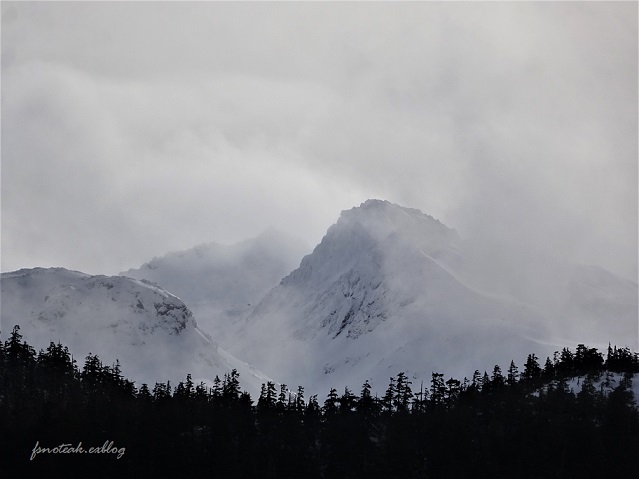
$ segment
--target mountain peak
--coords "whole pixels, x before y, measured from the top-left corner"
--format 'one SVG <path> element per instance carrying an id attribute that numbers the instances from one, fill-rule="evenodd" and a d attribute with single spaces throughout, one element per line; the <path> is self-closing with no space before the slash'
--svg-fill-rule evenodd
<path id="1" fill-rule="evenodd" d="M 487 368 L 517 358 L 522 350 L 536 350 L 539 357 L 552 354 L 554 347 L 562 343 L 561 337 L 612 338 L 636 337 L 636 286 L 623 284 L 596 271 L 568 270 L 560 264 L 540 265 L 536 262 L 526 268 L 496 254 L 486 254 L 471 241 L 461 241 L 456 231 L 417 209 L 403 207 L 384 200 L 372 199 L 343 212 L 311 254 L 258 304 L 247 318 L 234 352 L 270 371 L 275 371 L 289 384 L 309 382 L 322 389 L 345 385 L 352 387 L 366 379 L 381 385 L 396 370 L 406 370 L 413 378 L 426 377 L 433 371 L 445 369 L 455 375 L 470 374 L 465 368 L 468 363 L 480 364 Z M 612 311 L 617 318 L 611 322 L 609 316 Z"/>
<path id="2" fill-rule="evenodd" d="M 385 241 L 392 239 L 401 241 L 407 245 L 414 246 L 429 254 L 435 251 L 452 247 L 459 242 L 459 236 L 455 230 L 446 226 L 438 220 L 414 208 L 409 208 L 398 205 L 385 200 L 369 199 L 357 207 L 342 211 L 337 223 L 330 228 L 325 239 L 329 239 L 340 230 L 342 234 L 353 234 L 358 230 L 368 236 L 375 242 Z"/>
<path id="3" fill-rule="evenodd" d="M 231 335 L 236 321 L 248 313 L 252 304 L 256 304 L 273 287 L 297 266 L 308 249 L 302 241 L 270 226 L 259 236 L 230 245 L 212 243 L 200 245 L 190 249 L 155 258 L 137 269 L 130 269 L 123 274 L 130 277 L 149 280 L 176 294 L 189 306 L 202 328 L 215 334 L 217 340 L 223 345 Z"/>
<path id="4" fill-rule="evenodd" d="M 360 206 L 360 208 L 382 208 L 387 207 L 393 205 L 393 204 L 386 200 L 376 199 L 367 199 L 367 200 L 363 202 Z"/>
<path id="5" fill-rule="evenodd" d="M 342 216 L 349 216 L 353 215 L 364 216 L 378 215 L 397 216 L 402 215 L 406 217 L 411 217 L 416 220 L 429 221 L 444 226 L 440 221 L 416 208 L 411 208 L 392 203 L 386 200 L 376 199 L 369 199 L 361 203 L 359 207 L 354 207 L 349 210 L 342 211 Z M 452 231 L 452 229 L 446 228 Z"/>

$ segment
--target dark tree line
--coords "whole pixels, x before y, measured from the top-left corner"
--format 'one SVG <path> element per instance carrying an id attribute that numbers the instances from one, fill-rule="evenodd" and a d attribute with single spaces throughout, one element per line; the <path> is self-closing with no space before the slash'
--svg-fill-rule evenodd
<path id="1" fill-rule="evenodd" d="M 529 354 L 521 372 L 513 361 L 504 373 L 497 364 L 490 373 L 476 370 L 471 379 L 456 380 L 434 372 L 428 383 L 415 384 L 403 371 L 391 379 L 382 397 L 374 396 L 367 380 L 358 391 L 331 389 L 321 402 L 315 395 L 305 399 L 303 386 L 291 392 L 286 385 L 264 384 L 256 403 L 240 386 L 239 375 L 235 369 L 211 385 L 194 384 L 190 375 L 176 385 L 169 382 L 137 386 L 123 377 L 119 362 L 106 366 L 95 354 L 87 356 L 81 369 L 64 345 L 52 343 L 38 353 L 23 340 L 16 326 L 5 344 L 0 343 L 0 469 L 11 477 L 31 477 L 38 473 L 52 477 L 180 477 L 299 478 L 348 478 L 405 477 L 462 478 L 466 477 L 577 478 L 636 472 L 639 462 L 639 415 L 631 388 L 632 375 L 639 372 L 639 354 L 610 346 L 605 355 L 580 343 L 574 352 L 564 347 L 542 365 L 534 354 Z M 107 440 L 127 450 L 119 460 L 112 454 L 41 454 L 29 461 L 36 441 L 50 448 L 62 444 L 102 445 Z"/>

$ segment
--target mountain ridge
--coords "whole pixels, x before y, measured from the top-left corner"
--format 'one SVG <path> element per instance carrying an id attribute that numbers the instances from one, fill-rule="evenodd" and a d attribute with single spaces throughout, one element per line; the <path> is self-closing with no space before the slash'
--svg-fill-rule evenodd
<path id="1" fill-rule="evenodd" d="M 121 273 L 129 277 L 150 280 L 177 295 L 187 303 L 203 329 L 214 335 L 217 341 L 225 347 L 232 339 L 236 322 L 248 313 L 251 307 L 298 265 L 307 248 L 304 243 L 271 227 L 256 237 L 230 245 L 222 245 L 214 242 L 201 244 L 186 250 L 168 253 L 160 257 L 156 257 L 137 268 Z"/>
<path id="2" fill-rule="evenodd" d="M 244 320 L 231 351 L 261 365 L 264 370 L 276 372 L 286 381 L 295 385 L 306 375 L 321 388 L 340 386 L 358 387 L 365 380 L 383 384 L 388 374 L 394 375 L 400 370 L 409 372 L 415 377 L 427 377 L 432 370 L 448 371 L 457 376 L 471 375 L 473 371 L 463 371 L 464 364 L 483 363 L 488 370 L 495 364 L 503 364 L 515 359 L 520 351 L 535 351 L 544 357 L 572 341 L 556 340 L 557 316 L 551 307 L 517 292 L 538 286 L 528 283 L 529 278 L 505 269 L 496 272 L 506 284 L 517 283 L 513 288 L 503 288 L 495 281 L 487 281 L 473 268 L 476 262 L 484 269 L 490 269 L 489 259 L 479 257 L 455 231 L 429 215 L 382 200 L 367 200 L 358 207 L 343 211 L 311 254 L 304 257 L 299 267 L 288 275 L 259 302 Z M 629 302 L 615 337 L 606 339 L 614 342 L 631 328 L 627 321 L 636 305 L 625 288 L 619 296 Z M 545 289 L 558 289 L 551 275 L 561 271 L 561 281 L 571 276 L 549 259 Z M 602 295 L 604 311 L 613 311 L 618 304 Z M 559 293 L 563 313 L 571 308 L 562 288 Z M 609 329 L 597 315 L 589 328 Z M 576 335 L 583 322 L 565 329 Z M 579 268 L 575 268 L 575 281 L 566 285 L 579 284 Z M 621 283 L 610 280 L 612 290 Z M 494 343 L 499 343 L 501 351 L 495 352 Z"/>
<path id="3" fill-rule="evenodd" d="M 4 273 L 0 276 L 2 291 L 1 313 L 3 329 L 18 324 L 25 339 L 38 348 L 46 348 L 50 342 L 65 342 L 76 357 L 97 353 L 103 361 L 119 359 L 125 372 L 139 384 L 165 380 L 180 381 L 189 373 L 196 379 L 212 383 L 216 375 L 221 376 L 237 368 L 250 392 L 257 395 L 261 383 L 269 379 L 252 366 L 239 360 L 219 347 L 212 337 L 200 328 L 186 304 L 176 296 L 150 281 L 117 276 L 91 275 L 59 268 L 36 268 Z"/>
<path id="4" fill-rule="evenodd" d="M 156 329 L 169 315 L 176 334 L 186 328 L 191 336 L 213 343 L 217 356 L 207 361 L 231 364 L 237 356 L 259 366 L 262 371 L 291 386 L 306 385 L 310 391 L 322 391 L 334 386 L 356 388 L 366 380 L 379 386 L 402 370 L 414 379 L 428 377 L 433 370 L 460 377 L 473 375 L 468 366 L 484 363 L 486 370 L 511 361 L 522 362 L 521 351 L 534 351 L 542 359 L 563 347 L 583 342 L 603 349 L 609 342 L 637 349 L 637 284 L 598 267 L 578 265 L 525 250 L 525 245 L 512 245 L 506 249 L 461 238 L 455 229 L 420 211 L 374 198 L 343 212 L 310 254 L 303 255 L 299 244 L 274 230 L 235 245 L 205 244 L 152 259 L 139 269 L 127 271 L 138 278 L 94 276 L 91 290 L 110 290 L 107 283 L 114 281 L 168 298 L 165 305 L 142 299 L 140 306 L 130 291 L 115 298 L 105 293 L 101 298 L 108 303 L 126 296 L 128 315 L 154 314 Z M 81 305 L 68 301 L 76 294 L 66 285 L 57 285 L 50 299 L 38 298 L 42 304 L 36 315 L 44 323 L 64 317 L 74 307 L 81 312 Z M 85 273 L 53 269 L 71 282 L 80 280 Z M 260 388 L 256 378 L 268 377 L 243 366 L 254 379 L 253 388 Z M 139 340 L 139 331 L 130 329 L 128 340 Z M 3 273 L 3 285 L 17 273 Z M 179 346 L 194 349 L 194 339 Z M 13 297 L 20 300 L 20 289 L 13 290 Z"/>

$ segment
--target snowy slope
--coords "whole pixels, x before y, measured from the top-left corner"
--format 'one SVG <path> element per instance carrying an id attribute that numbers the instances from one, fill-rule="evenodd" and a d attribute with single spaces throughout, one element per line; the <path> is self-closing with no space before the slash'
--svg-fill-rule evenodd
<path id="1" fill-rule="evenodd" d="M 217 341 L 223 346 L 233 338 L 233 329 L 239 320 L 247 315 L 255 304 L 288 273 L 298 266 L 303 255 L 308 252 L 305 243 L 270 228 L 257 237 L 232 245 L 223 245 L 212 243 L 201 245 L 185 251 L 171 253 L 151 260 L 137 269 L 131 269 L 121 274 L 130 277 L 155 282 L 178 296 L 188 305 L 202 329 L 214 335 Z"/>
<path id="2" fill-rule="evenodd" d="M 2 334 L 5 339 L 15 324 L 20 325 L 24 339 L 37 349 L 47 347 L 51 340 L 68 346 L 81 367 L 88 352 L 96 354 L 107 364 L 120 360 L 124 376 L 135 381 L 138 386 L 143 382 L 153 385 L 155 381 L 171 380 L 175 384 L 191 372 L 194 380 L 212 381 L 216 375 L 222 376 L 234 368 L 238 370 L 242 386 L 254 395 L 258 393 L 260 384 L 268 379 L 258 371 L 221 349 L 197 325 L 190 311 L 182 301 L 156 284 L 124 277 L 93 276 L 60 268 L 36 268 L 1 274 L 1 308 Z"/>
<path id="3" fill-rule="evenodd" d="M 527 291 L 528 279 L 511 274 L 505 284 L 518 283 L 516 288 L 499 287 L 498 281 L 483 281 L 481 264 L 455 232 L 430 216 L 383 201 L 369 199 L 359 207 L 344 212 L 311 254 L 258 304 L 244 322 L 241 332 L 229 347 L 233 353 L 259 365 L 261 369 L 291 385 L 301 384 L 323 394 L 330 386 L 358 388 L 366 378 L 370 380 L 378 391 L 386 388 L 389 377 L 406 370 L 415 380 L 429 380 L 432 370 L 459 377 L 470 376 L 476 366 L 490 370 L 495 363 L 506 367 L 512 358 L 521 365 L 528 353 L 534 352 L 541 358 L 564 346 L 575 347 L 576 343 L 556 337 L 557 311 L 546 305 L 553 302 L 536 301 L 516 291 Z M 593 340 L 606 345 L 611 337 L 588 333 L 574 336 L 595 346 Z M 594 282 L 592 278 L 575 273 L 567 288 Z M 570 308 L 572 298 L 557 299 L 562 314 Z M 636 299 L 622 291 L 621 296 L 636 312 Z M 625 321 L 620 327 L 622 340 L 633 329 Z M 620 303 L 613 301 L 604 308 L 608 313 Z M 578 327 L 562 329 L 563 333 L 575 333 Z"/>
<path id="4" fill-rule="evenodd" d="M 562 338 L 573 347 L 578 343 L 590 343 L 594 346 L 605 348 L 609 342 L 635 350 L 639 347 L 638 320 L 638 283 L 617 276 L 597 266 L 573 264 L 547 255 L 535 249 L 532 245 L 492 244 L 464 241 L 460 248 L 461 260 L 451 264 L 451 268 L 468 284 L 504 297 L 516 298 L 520 302 L 527 304 L 551 318 L 553 337 Z"/>
<path id="5" fill-rule="evenodd" d="M 607 372 L 593 378 L 589 378 L 597 391 L 607 395 L 615 389 L 622 381 L 624 377 L 624 374 L 618 373 Z M 567 387 L 573 394 L 577 394 L 582 390 L 584 382 L 587 378 L 583 376 L 571 377 L 567 382 Z M 631 377 L 631 387 L 629 388 L 632 392 L 636 401 L 639 396 L 639 374 L 633 374 Z M 639 402 L 635 405 L 639 408 Z"/>

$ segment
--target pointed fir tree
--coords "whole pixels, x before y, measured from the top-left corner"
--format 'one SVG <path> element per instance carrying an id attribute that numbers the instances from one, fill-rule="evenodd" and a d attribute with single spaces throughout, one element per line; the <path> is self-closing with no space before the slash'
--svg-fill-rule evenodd
<path id="1" fill-rule="evenodd" d="M 199 402 L 203 402 L 203 403 L 208 401 L 207 387 L 205 383 L 202 381 L 195 387 L 194 396 L 195 400 Z"/>
<path id="2" fill-rule="evenodd" d="M 305 409 L 304 388 L 305 387 L 299 386 L 298 385 L 297 395 L 296 393 L 295 402 L 295 411 L 300 415 L 304 413 Z"/>
<path id="3" fill-rule="evenodd" d="M 308 416 L 312 417 L 319 416 L 321 413 L 321 409 L 318 402 L 317 397 L 317 395 L 312 395 L 309 399 L 309 401 L 306 408 L 305 415 Z"/>
<path id="4" fill-rule="evenodd" d="M 278 411 L 282 412 L 286 409 L 287 403 L 287 385 L 285 384 L 281 384 L 280 387 L 280 392 L 276 403 L 276 407 Z"/>
<path id="5" fill-rule="evenodd" d="M 459 380 L 452 378 L 446 381 L 446 393 L 445 398 L 446 402 L 449 407 L 453 405 L 457 400 L 461 392 L 461 384 Z"/>
<path id="6" fill-rule="evenodd" d="M 415 393 L 413 398 L 411 411 L 417 414 L 421 414 L 426 412 L 426 405 L 428 398 L 428 392 L 424 388 L 424 384 L 422 380 L 421 382 L 419 391 Z"/>
<path id="7" fill-rule="evenodd" d="M 395 384 L 395 392 L 393 400 L 393 404 L 396 411 L 404 413 L 408 412 L 410 401 L 413 396 L 410 386 L 412 382 L 408 380 L 404 372 L 399 372 Z"/>
<path id="8" fill-rule="evenodd" d="M 239 373 L 236 369 L 232 369 L 230 374 L 225 375 L 225 379 L 222 385 L 222 396 L 225 401 L 229 402 L 233 402 L 238 400 L 240 395 L 241 389 L 240 391 Z"/>
<path id="9" fill-rule="evenodd" d="M 331 388 L 324 403 L 323 409 L 325 416 L 330 416 L 335 415 L 338 411 L 338 402 L 339 404 L 337 392 L 335 388 Z"/>
<path id="10" fill-rule="evenodd" d="M 542 371 L 542 374 L 545 379 L 550 379 L 554 378 L 555 372 L 555 366 L 551 360 L 550 357 L 547 357 L 544 367 Z"/>
<path id="11" fill-rule="evenodd" d="M 499 365 L 495 365 L 490 379 L 491 385 L 492 388 L 497 389 L 501 388 L 504 384 L 505 382 L 501 369 Z"/>
<path id="12" fill-rule="evenodd" d="M 564 347 L 561 352 L 559 358 L 558 364 L 556 366 L 557 371 L 564 375 L 568 375 L 573 373 L 574 367 L 574 355 L 568 348 Z"/>
<path id="13" fill-rule="evenodd" d="M 27 344 L 26 341 L 23 341 L 23 337 L 20 333 L 20 325 L 15 325 L 9 338 L 5 344 L 5 354 L 9 363 L 15 367 L 30 367 L 36 362 L 36 353 L 33 347 Z"/>
<path id="14" fill-rule="evenodd" d="M 276 405 L 277 395 L 275 387 L 275 383 L 271 381 L 267 381 L 266 385 L 263 384 L 259 400 L 258 401 L 258 408 L 262 410 L 271 410 L 275 409 Z"/>
<path id="15" fill-rule="evenodd" d="M 175 389 L 173 396 L 175 400 L 183 401 L 187 399 L 188 399 L 188 395 L 187 390 L 184 384 L 184 382 L 180 381 Z"/>
<path id="16" fill-rule="evenodd" d="M 145 402 L 150 402 L 152 398 L 151 393 L 148 387 L 148 383 L 143 383 L 140 388 L 138 392 L 137 397 L 141 400 Z"/>
<path id="17" fill-rule="evenodd" d="M 259 410 L 262 410 L 267 408 L 266 396 L 267 396 L 267 388 L 265 383 L 262 383 L 261 386 L 260 394 L 258 398 L 258 401 L 257 406 Z"/>
<path id="18" fill-rule="evenodd" d="M 344 393 L 339 400 L 339 409 L 340 413 L 344 414 L 349 413 L 355 410 L 356 406 L 357 397 L 352 393 L 348 387 L 345 387 Z"/>
<path id="19" fill-rule="evenodd" d="M 390 377 L 388 387 L 384 395 L 381 400 L 381 404 L 383 412 L 389 413 L 393 411 L 393 402 L 395 395 L 395 379 L 392 377 Z"/>
<path id="20" fill-rule="evenodd" d="M 522 379 L 526 382 L 536 382 L 540 378 L 542 374 L 542 370 L 538 362 L 537 356 L 533 353 L 528 355 L 527 358 L 522 375 Z M 548 367 L 553 367 L 550 363 Z"/>
<path id="21" fill-rule="evenodd" d="M 443 377 L 444 377 L 443 373 L 437 373 L 433 372 L 432 374 L 430 392 L 430 402 L 433 406 L 438 407 L 444 405 L 446 390 L 446 386 Z"/>
<path id="22" fill-rule="evenodd" d="M 475 370 L 473 374 L 472 380 L 470 386 L 475 391 L 481 392 L 483 384 L 483 379 L 481 374 L 479 370 Z"/>
<path id="23" fill-rule="evenodd" d="M 189 399 L 193 397 L 195 392 L 194 384 L 192 380 L 192 376 L 189 372 L 186 377 L 186 380 L 184 385 L 185 389 L 185 395 L 187 399 Z"/>
<path id="24" fill-rule="evenodd" d="M 511 387 L 515 385 L 518 381 L 519 377 L 519 374 L 518 369 L 513 360 L 512 359 L 509 368 L 507 372 L 506 384 Z"/>
<path id="25" fill-rule="evenodd" d="M 213 382 L 213 387 L 212 385 L 211 391 L 212 399 L 215 401 L 221 398 L 222 394 L 222 382 L 219 377 L 220 376 L 216 375 Z"/>
<path id="26" fill-rule="evenodd" d="M 374 399 L 371 394 L 371 386 L 368 380 L 365 380 L 361 390 L 359 399 L 357 402 L 357 412 L 362 414 L 365 416 L 370 415 L 374 413 L 375 405 Z"/>

